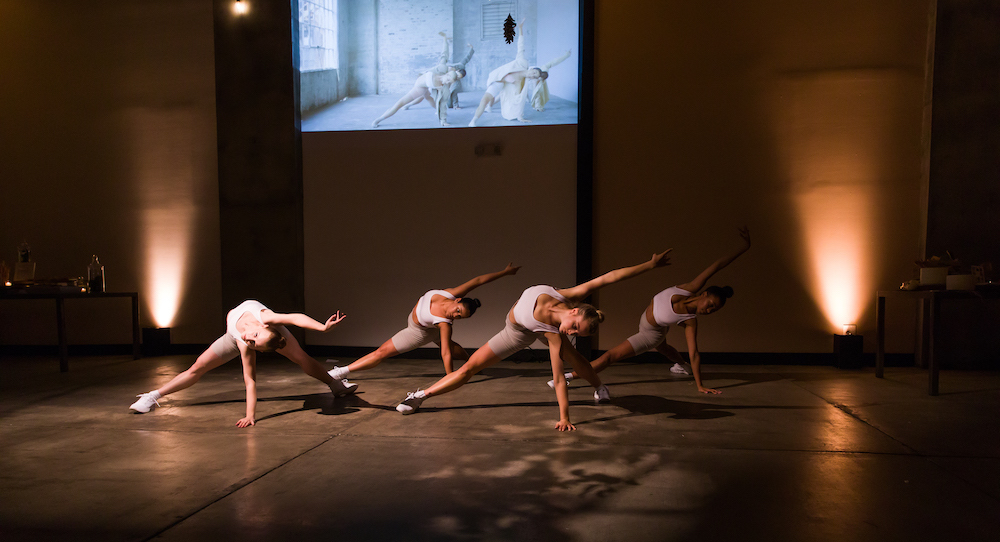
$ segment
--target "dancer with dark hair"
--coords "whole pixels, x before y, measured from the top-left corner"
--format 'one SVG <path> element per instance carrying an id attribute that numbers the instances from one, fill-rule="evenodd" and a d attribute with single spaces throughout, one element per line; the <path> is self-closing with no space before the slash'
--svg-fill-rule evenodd
<path id="1" fill-rule="evenodd" d="M 255 425 L 256 393 L 256 352 L 277 352 L 300 366 L 305 373 L 329 386 L 334 395 L 352 394 L 356 391 L 357 384 L 332 378 L 317 361 L 304 352 L 298 342 L 285 326 L 290 325 L 326 333 L 346 318 L 338 311 L 322 323 L 300 313 L 275 313 L 256 300 L 247 300 L 228 312 L 226 320 L 226 333 L 213 342 L 198 358 L 190 368 L 176 376 L 164 386 L 150 392 L 138 395 L 139 399 L 128 408 L 139 413 L 148 413 L 154 406 L 159 406 L 158 399 L 194 385 L 206 373 L 239 355 L 242 361 L 246 394 L 246 416 L 235 423 L 239 428 Z"/>
<path id="2" fill-rule="evenodd" d="M 474 54 L 474 48 L 471 43 L 467 44 L 469 51 L 463 59 L 456 63 L 448 63 L 449 55 L 448 43 L 449 39 L 443 31 L 439 33 L 445 40 L 445 44 L 444 49 L 439 59 L 439 63 L 434 67 L 427 70 L 423 70 L 423 72 L 432 71 L 437 74 L 442 75 L 452 72 L 458 72 L 460 78 L 455 80 L 446 88 L 442 89 L 443 95 L 437 99 L 438 103 L 431 101 L 432 107 L 437 107 L 439 103 L 443 102 L 449 108 L 461 109 L 459 101 L 460 80 L 466 76 L 466 66 Z M 420 96 L 405 106 L 404 109 L 408 110 L 413 106 L 424 100 L 426 96 Z"/>
<path id="3" fill-rule="evenodd" d="M 638 333 L 610 350 L 591 363 L 591 368 L 596 372 L 601 372 L 614 362 L 632 357 L 654 349 L 676 363 L 671 368 L 671 372 L 683 374 L 693 374 L 698 390 L 703 393 L 720 394 L 719 390 L 703 387 L 700 369 L 700 356 L 697 345 L 697 317 L 714 313 L 724 307 L 727 299 L 733 295 L 733 289 L 728 286 L 723 287 L 711 286 L 701 291 L 708 279 L 752 247 L 748 229 L 744 226 L 738 232 L 746 244 L 730 256 L 717 260 L 691 281 L 663 290 L 654 297 L 640 318 Z M 684 326 L 690 361 L 688 366 L 676 349 L 665 343 L 665 335 L 673 324 Z M 568 381 L 578 376 L 576 372 L 564 374 L 564 378 Z M 549 381 L 550 387 L 555 385 L 555 381 Z"/>
<path id="4" fill-rule="evenodd" d="M 403 414 L 413 414 L 426 398 L 450 392 L 467 383 L 472 376 L 531 344 L 537 339 L 548 345 L 555 384 L 555 389 L 560 412 L 560 420 L 554 427 L 561 431 L 576 429 L 570 422 L 568 395 L 563 374 L 563 363 L 568 362 L 598 389 L 594 397 L 601 402 L 606 395 L 606 390 L 586 359 L 578 353 L 568 337 L 575 336 L 588 336 L 595 332 L 605 316 L 591 305 L 581 302 L 595 291 L 603 287 L 635 276 L 655 268 L 669 265 L 668 250 L 639 265 L 614 270 L 582 284 L 566 289 L 557 289 L 547 285 L 534 286 L 525 290 L 505 318 L 505 327 L 472 355 L 468 362 L 427 389 L 409 393 L 396 409 Z"/>
<path id="5" fill-rule="evenodd" d="M 520 267 L 510 263 L 503 270 L 478 276 L 456 287 L 426 292 L 417 302 L 407 319 L 407 327 L 382 344 L 379 348 L 345 367 L 336 367 L 328 373 L 335 379 L 344 378 L 352 372 L 372 369 L 386 359 L 401 353 L 405 353 L 432 342 L 440 346 L 445 371 L 448 375 L 453 372 L 453 359 L 468 360 L 470 355 L 460 346 L 452 340 L 452 325 L 454 320 L 468 318 L 472 316 L 481 304 L 478 299 L 464 297 L 476 288 L 505 276 L 516 274 Z"/>
<path id="6" fill-rule="evenodd" d="M 393 115 L 405 106 L 418 102 L 418 98 L 428 100 L 431 106 L 435 108 L 441 126 L 448 126 L 447 117 L 447 109 L 448 95 L 453 84 L 465 76 L 466 72 L 464 68 L 452 70 L 446 68 L 442 74 L 440 68 L 436 67 L 420 75 L 414 83 L 413 87 L 391 107 L 378 118 L 372 122 L 372 128 L 377 128 L 380 123 Z M 448 57 L 448 39 L 444 32 L 440 32 L 445 41 L 445 48 L 442 57 L 446 61 Z"/>

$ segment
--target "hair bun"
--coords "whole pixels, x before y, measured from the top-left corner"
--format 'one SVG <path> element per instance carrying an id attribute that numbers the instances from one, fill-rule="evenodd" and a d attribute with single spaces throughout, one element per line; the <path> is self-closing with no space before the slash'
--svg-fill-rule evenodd
<path id="1" fill-rule="evenodd" d="M 473 298 L 472 300 L 477 308 L 481 306 L 481 303 L 479 299 L 477 298 Z"/>
<path id="2" fill-rule="evenodd" d="M 596 309 L 597 314 L 598 322 L 602 324 L 605 319 L 605 315 L 602 310 Z"/>
<path id="3" fill-rule="evenodd" d="M 721 296 L 727 299 L 732 297 L 734 293 L 734 291 L 732 287 L 729 286 L 725 286 L 721 288 Z"/>

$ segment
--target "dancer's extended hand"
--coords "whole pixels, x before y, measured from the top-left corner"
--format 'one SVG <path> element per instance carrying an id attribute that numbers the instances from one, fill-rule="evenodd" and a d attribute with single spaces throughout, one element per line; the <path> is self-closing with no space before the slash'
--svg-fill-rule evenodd
<path id="1" fill-rule="evenodd" d="M 338 311 L 330 317 L 326 322 L 322 331 L 326 332 L 333 328 L 343 320 L 347 316 Z"/>
<path id="2" fill-rule="evenodd" d="M 709 394 L 719 394 L 723 393 L 720 390 L 699 386 L 698 389 L 699 392 Z"/>
<path id="3" fill-rule="evenodd" d="M 751 241 L 749 231 L 747 226 L 738 229 L 740 236 L 745 242 L 748 249 L 751 245 Z"/>
<path id="4" fill-rule="evenodd" d="M 517 273 L 517 271 L 523 266 L 515 266 L 511 261 L 506 267 L 503 272 L 504 275 L 513 275 Z"/>
<path id="5" fill-rule="evenodd" d="M 666 256 L 673 250 L 671 248 L 659 254 L 654 254 L 650 260 L 653 265 L 653 268 L 656 268 L 665 266 L 670 265 L 670 258 Z"/>
<path id="6" fill-rule="evenodd" d="M 255 425 L 255 421 L 253 417 L 248 416 L 241 419 L 236 422 L 236 427 L 244 428 L 250 426 Z"/>
<path id="7" fill-rule="evenodd" d="M 554 427 L 560 431 L 574 431 L 576 430 L 575 426 L 570 423 L 569 420 L 560 420 Z"/>

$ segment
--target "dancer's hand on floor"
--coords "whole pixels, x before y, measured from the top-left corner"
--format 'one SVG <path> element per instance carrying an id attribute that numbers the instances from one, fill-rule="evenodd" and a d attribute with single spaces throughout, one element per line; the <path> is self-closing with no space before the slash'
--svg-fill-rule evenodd
<path id="1" fill-rule="evenodd" d="M 570 423 L 569 420 L 560 420 L 554 427 L 560 431 L 574 431 L 576 430 L 575 426 Z"/>
<path id="2" fill-rule="evenodd" d="M 255 421 L 253 417 L 244 417 L 236 422 L 236 426 L 242 428 L 249 426 L 255 425 Z"/>
<path id="3" fill-rule="evenodd" d="M 711 394 L 719 394 L 723 393 L 719 390 L 710 388 L 707 388 L 699 386 L 698 391 L 702 393 Z"/>

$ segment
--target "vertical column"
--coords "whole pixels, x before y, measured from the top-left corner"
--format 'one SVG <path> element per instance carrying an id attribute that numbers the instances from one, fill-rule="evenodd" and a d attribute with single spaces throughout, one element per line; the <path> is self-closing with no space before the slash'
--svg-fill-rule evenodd
<path id="1" fill-rule="evenodd" d="M 301 151 L 297 94 L 298 72 L 294 64 L 293 33 L 297 28 L 297 0 L 253 0 L 246 14 L 238 15 L 232 10 L 234 0 L 214 0 L 215 18 L 215 57 L 221 237 L 222 297 L 226 310 L 249 298 L 255 298 L 279 312 L 302 311 L 304 307 L 304 268 Z"/>

